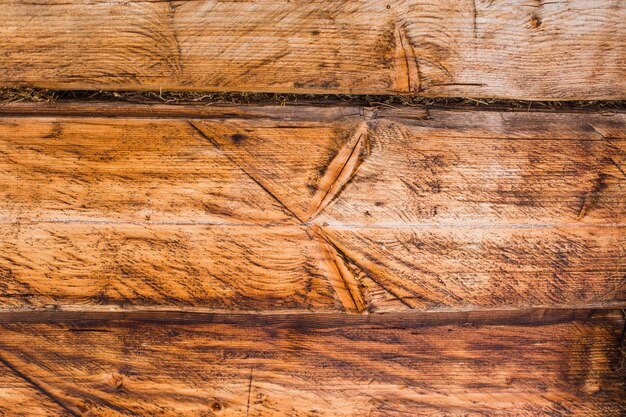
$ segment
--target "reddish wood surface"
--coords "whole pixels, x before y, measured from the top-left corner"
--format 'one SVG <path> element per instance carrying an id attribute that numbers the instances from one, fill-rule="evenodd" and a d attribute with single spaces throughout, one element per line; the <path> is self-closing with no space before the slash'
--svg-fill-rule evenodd
<path id="1" fill-rule="evenodd" d="M 84 415 L 107 416 L 145 415 L 236 416 L 385 416 L 444 415 L 537 416 L 542 415 L 615 416 L 625 412 L 622 381 L 617 371 L 623 317 L 618 311 L 575 321 L 516 324 L 517 318 L 507 325 L 471 321 L 454 324 L 420 325 L 412 321 L 410 314 L 393 320 L 377 314 L 367 318 L 342 315 L 290 315 L 275 323 L 254 315 L 225 323 L 215 320 L 208 324 L 196 321 L 177 323 L 75 321 L 63 324 L 5 324 L 1 326 L 0 353 L 0 410 L 10 415 Z M 27 375 L 28 385 L 15 376 Z M 42 394 L 53 400 L 42 402 Z"/>
<path id="2" fill-rule="evenodd" d="M 145 118 L 136 105 L 133 117 L 6 116 L 0 120 L 0 191 L 2 308 L 134 308 L 266 311 L 370 311 L 496 309 L 554 307 L 623 307 L 626 299 L 623 262 L 625 200 L 623 114 L 570 114 L 443 110 L 418 111 L 299 107 L 300 111 L 261 107 L 213 109 L 202 118 L 187 118 L 173 109 L 175 118 Z"/>

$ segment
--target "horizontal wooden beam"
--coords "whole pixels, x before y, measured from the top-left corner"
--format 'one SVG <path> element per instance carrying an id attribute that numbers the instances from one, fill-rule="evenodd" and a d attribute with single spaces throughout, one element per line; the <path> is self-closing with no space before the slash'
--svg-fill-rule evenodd
<path id="1" fill-rule="evenodd" d="M 56 115 L 39 116 L 5 113 L 0 120 L 0 309 L 195 309 L 199 311 L 316 312 L 446 311 L 545 308 L 618 308 L 626 305 L 626 285 L 621 257 L 626 227 L 624 114 L 382 109 L 301 106 L 297 107 L 232 106 L 198 110 L 198 117 L 167 106 L 156 107 L 161 118 L 148 117 L 153 106 L 129 106 L 131 116 L 109 113 L 107 117 L 82 116 L 56 104 Z"/>
<path id="2" fill-rule="evenodd" d="M 1 225 L 0 270 L 3 281 L 0 303 L 2 308 L 69 308 L 88 305 L 124 308 L 165 306 L 261 311 L 265 310 L 368 311 L 488 309 L 542 307 L 620 307 L 626 304 L 624 273 L 620 260 L 626 228 L 519 228 L 511 229 L 457 228 L 347 229 L 321 228 L 312 231 L 306 226 L 264 227 L 242 226 L 74 223 L 17 224 Z"/>
<path id="3" fill-rule="evenodd" d="M 120 1 L 81 0 L 71 2 L 56 0 L 44 2 L 15 1 L 0 8 L 0 39 L 0 86 L 24 86 L 60 89 L 139 90 L 182 90 L 372 94 L 411 94 L 442 97 L 489 97 L 550 100 L 597 99 L 626 99 L 624 68 L 625 44 L 621 41 L 626 29 L 626 9 L 620 0 L 577 0 L 565 2 L 539 2 L 535 0 L 475 1 L 380 0 L 307 1 Z"/>
<path id="4" fill-rule="evenodd" d="M 598 317 L 582 318 L 570 322 L 510 325 L 477 323 L 471 325 L 451 323 L 416 326 L 400 318 L 364 320 L 356 315 L 324 319 L 324 326 L 319 327 L 320 315 L 306 315 L 282 324 L 257 323 L 254 317 L 234 323 L 173 323 L 76 321 L 52 324 L 13 323 L 0 325 L 0 412 L 12 413 L 26 406 L 30 415 L 216 415 L 309 415 L 332 416 L 434 415 L 467 413 L 496 415 L 525 414 L 620 415 L 624 410 L 622 381 L 619 373 L 620 347 L 624 318 L 618 311 Z"/>
<path id="5" fill-rule="evenodd" d="M 288 110 L 222 107 L 209 118 L 146 119 L 134 117 L 19 117 L 7 115 L 0 119 L 0 146 L 2 158 L 0 221 L 89 221 L 227 223 L 232 224 L 309 223 L 337 225 L 400 226 L 439 224 L 610 224 L 623 222 L 626 212 L 623 202 L 625 114 L 534 113 L 489 111 L 417 110 L 410 119 L 405 110 L 372 111 L 353 108 L 300 107 Z"/>

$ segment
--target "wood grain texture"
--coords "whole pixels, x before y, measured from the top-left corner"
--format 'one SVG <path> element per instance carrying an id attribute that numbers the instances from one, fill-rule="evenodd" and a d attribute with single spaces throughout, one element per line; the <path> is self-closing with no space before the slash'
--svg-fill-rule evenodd
<path id="1" fill-rule="evenodd" d="M 41 392 L 37 387 L 33 386 L 32 381 L 28 376 L 23 374 L 0 358 L 0 416 L 12 416 L 57 417 L 67 417 L 73 415 L 48 396 L 45 392 Z"/>
<path id="2" fill-rule="evenodd" d="M 68 223 L 50 223 L 37 225 L 1 225 L 0 230 L 4 240 L 0 244 L 0 299 L 4 308 L 26 306 L 37 308 L 95 305 L 127 307 L 195 307 L 238 310 L 278 310 L 309 309 L 322 311 L 341 309 L 339 302 L 335 302 L 332 279 L 336 274 L 321 245 L 302 227 L 284 227 L 265 228 L 194 225 L 115 225 Z"/>
<path id="3" fill-rule="evenodd" d="M 0 299 L 3 308 L 73 308 L 86 305 L 104 308 L 159 308 L 192 307 L 222 310 L 345 310 L 349 311 L 440 310 L 542 307 L 579 307 L 624 306 L 626 295 L 623 259 L 626 228 L 588 228 L 444 229 L 318 228 L 314 233 L 301 226 L 264 228 L 258 227 L 187 225 L 115 225 L 68 223 L 43 223 L 32 225 L 1 225 L 0 260 Z"/>
<path id="4" fill-rule="evenodd" d="M 197 119 L 175 107 L 171 118 L 153 118 L 150 107 L 134 107 L 133 117 L 82 117 L 60 108 L 55 116 L 4 115 L 0 120 L 0 309 L 197 309 L 201 311 L 344 311 L 356 313 L 384 311 L 454 311 L 470 309 L 625 307 L 626 301 L 626 273 L 623 262 L 626 223 L 624 114 L 613 114 L 427 110 L 299 107 L 295 108 L 229 107 L 207 110 Z M 169 110 L 159 106 L 157 116 L 164 117 Z"/>
<path id="5" fill-rule="evenodd" d="M 443 0 L 415 0 L 273 1 L 117 1 L 84 0 L 71 2 L 57 0 L 44 2 L 12 1 L 0 5 L 0 19 L 5 23 L 0 29 L 0 86 L 31 86 L 57 89 L 180 90 L 241 91 L 389 94 L 402 93 L 447 97 L 492 97 L 526 99 L 625 99 L 626 45 L 621 41 L 626 30 L 626 9 L 620 0 L 578 0 L 566 2 L 546 2 L 534 0 Z"/>
<path id="6" fill-rule="evenodd" d="M 301 219 L 321 223 L 357 224 L 389 226 L 418 224 L 475 223 L 561 223 L 574 222 L 599 223 L 622 222 L 626 217 L 626 203 L 624 191 L 626 150 L 623 134 L 626 123 L 623 114 L 610 115 L 484 112 L 456 112 L 431 110 L 426 119 L 420 110 L 411 118 L 405 110 L 376 111 L 365 113 L 364 122 L 351 118 L 336 124 L 334 134 L 316 134 L 311 126 L 288 124 L 265 124 L 258 120 L 200 120 L 196 125 L 236 163 L 260 181 Z"/>
<path id="7" fill-rule="evenodd" d="M 419 310 L 497 308 L 514 308 L 550 306 L 623 305 L 626 299 L 626 277 L 622 258 L 626 240 L 626 227 L 616 228 L 592 228 L 466 229 L 424 229 L 420 228 L 392 229 L 368 228 L 359 230 L 332 228 L 324 231 L 359 279 L 360 289 L 367 304 L 373 312 L 410 308 Z"/>
<path id="8" fill-rule="evenodd" d="M 273 223 L 289 222 L 290 214 L 257 184 L 217 150 L 195 137 L 186 122 L 154 120 L 146 122 L 126 121 L 111 121 L 102 119 L 54 120 L 17 120 L 4 119 L 0 124 L 0 161 L 2 173 L 0 184 L 3 194 L 0 204 L 1 220 L 47 221 L 69 221 L 74 220 L 117 221 L 222 222 Z"/>
<path id="9" fill-rule="evenodd" d="M 70 324 L 5 324 L 0 327 L 1 386 L 10 392 L 20 389 L 27 383 L 15 380 L 7 366 L 29 376 L 28 384 L 47 394 L 56 403 L 33 402 L 28 413 L 19 414 L 19 396 L 9 396 L 3 406 L 9 410 L 18 410 L 16 415 L 58 415 L 58 403 L 71 415 L 114 416 L 138 415 L 241 416 L 322 416 L 507 415 L 529 416 L 544 415 L 615 416 L 624 412 L 623 387 L 617 370 L 623 318 L 619 313 L 600 318 L 562 323 L 523 325 L 455 324 L 418 326 L 372 317 L 366 322 L 349 316 L 293 316 L 282 324 L 258 325 L 254 316 L 234 324 L 220 322 L 179 324 L 125 322 L 74 322 Z"/>

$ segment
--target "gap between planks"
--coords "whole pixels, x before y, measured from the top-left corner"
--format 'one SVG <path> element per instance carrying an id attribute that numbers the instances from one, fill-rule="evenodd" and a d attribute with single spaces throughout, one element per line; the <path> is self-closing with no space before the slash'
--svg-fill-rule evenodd
<path id="1" fill-rule="evenodd" d="M 395 323 L 402 323 L 407 326 L 426 326 L 452 323 L 499 324 L 505 325 L 526 324 L 544 324 L 566 322 L 584 319 L 600 320 L 624 318 L 626 306 L 623 302 L 615 305 L 589 306 L 572 306 L 541 308 L 460 309 L 448 311 L 427 311 L 409 310 L 401 312 L 389 312 L 353 314 L 349 313 L 322 311 L 251 311 L 213 310 L 197 308 L 189 309 L 148 308 L 134 307 L 130 309 L 122 309 L 109 306 L 91 306 L 87 309 L 78 307 L 64 309 L 22 310 L 8 310 L 0 311 L 0 324 L 17 323 L 94 322 L 127 321 L 169 323 L 207 323 L 234 324 L 238 323 L 256 326 L 305 323 L 315 327 L 327 327 L 348 325 L 373 324 L 389 325 Z"/>

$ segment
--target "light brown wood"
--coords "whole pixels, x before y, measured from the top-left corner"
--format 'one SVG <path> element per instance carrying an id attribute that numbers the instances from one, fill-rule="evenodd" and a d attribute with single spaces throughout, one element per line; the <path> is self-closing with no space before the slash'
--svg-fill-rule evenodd
<path id="1" fill-rule="evenodd" d="M 260 181 L 300 219 L 320 223 L 394 226 L 415 224 L 478 223 L 618 223 L 626 218 L 626 196 L 624 192 L 626 149 L 623 134 L 626 123 L 623 114 L 608 115 L 531 113 L 430 111 L 426 119 L 419 109 L 411 119 L 404 110 L 366 111 L 364 121 L 357 123 L 354 117 L 336 123 L 335 134 L 317 134 L 313 126 L 267 123 L 256 120 L 200 120 L 196 124 L 208 139 L 225 151 L 234 162 Z"/>
<path id="2" fill-rule="evenodd" d="M 501 223 L 610 223 L 623 221 L 626 211 L 623 188 L 625 164 L 624 114 L 608 115 L 433 111 L 427 120 L 400 118 L 405 112 L 359 117 L 352 108 L 319 114 L 316 107 L 302 107 L 296 120 L 286 111 L 257 110 L 254 117 L 224 116 L 236 108 L 221 108 L 221 118 L 209 120 L 84 119 L 54 117 L 29 119 L 10 117 L 0 119 L 0 161 L 2 165 L 0 218 L 28 221 L 63 220 L 171 221 L 261 223 L 308 221 L 315 217 L 318 223 L 411 224 L 464 222 Z"/>
<path id="3" fill-rule="evenodd" d="M 58 89 L 246 91 L 388 94 L 400 93 L 447 97 L 492 97 L 526 99 L 626 99 L 625 55 L 626 8 L 621 0 L 577 0 L 565 2 L 548 2 L 533 0 L 417 0 L 273 1 L 102 1 L 98 0 L 29 2 L 17 0 L 0 5 L 0 40 L 0 86 L 31 86 Z"/>
<path id="4" fill-rule="evenodd" d="M 496 325 L 477 322 L 462 324 L 416 325 L 409 319 L 391 319 L 373 315 L 366 321 L 354 316 L 294 315 L 275 323 L 254 315 L 231 323 L 216 321 L 175 324 L 159 323 L 76 321 L 65 324 L 5 324 L 0 327 L 0 391 L 7 400 L 0 406 L 14 415 L 61 415 L 60 406 L 71 415 L 113 416 L 140 415 L 187 416 L 380 416 L 449 415 L 532 416 L 554 414 L 582 416 L 617 416 L 625 410 L 621 380 L 617 371 L 623 318 L 619 311 L 598 317 L 567 322 Z M 56 402 L 32 401 L 27 411 L 19 407 L 28 397 L 37 398 L 41 392 Z M 18 379 L 16 375 L 28 375 L 27 383 Z"/>
<path id="5" fill-rule="evenodd" d="M 508 229 L 456 228 L 434 229 L 412 228 L 397 229 L 379 228 L 352 229 L 338 228 L 325 229 L 325 233 L 355 272 L 359 279 L 360 289 L 371 311 L 394 311 L 403 307 L 421 310 L 537 307 L 546 306 L 624 306 L 626 298 L 626 280 L 622 258 L 626 240 L 626 227 L 616 228 L 516 228 Z"/>
<path id="6" fill-rule="evenodd" d="M 1 166 L 0 187 L 4 195 L 0 201 L 0 219 L 27 221 L 134 221 L 210 223 L 290 223 L 291 215 L 244 172 L 232 164 L 226 156 L 194 134 L 186 121 L 158 120 L 147 121 L 94 119 L 3 119 L 0 123 L 0 162 Z"/>
<path id="7" fill-rule="evenodd" d="M 624 114 L 425 110 L 361 109 L 357 107 L 223 107 L 204 111 L 201 118 L 166 106 L 157 107 L 159 119 L 152 118 L 152 106 L 127 106 L 133 117 L 124 117 L 102 104 L 109 117 L 82 117 L 62 105 L 48 106 L 49 116 L 34 116 L 5 113 L 0 125 L 0 309 L 99 309 L 195 309 L 199 311 L 343 311 L 356 313 L 384 311 L 455 311 L 473 309 L 626 307 L 626 278 L 622 257 L 626 243 Z"/>
<path id="8" fill-rule="evenodd" d="M 13 369 L 0 359 L 0 415 L 7 416 L 63 417 L 72 416 L 64 408 L 46 395 L 33 387 L 28 377 Z"/>
<path id="9" fill-rule="evenodd" d="M 626 303 L 624 268 L 621 259 L 625 242 L 626 228 L 530 228 L 500 229 L 346 228 L 266 227 L 211 225 L 118 225 L 71 223 L 0 225 L 3 239 L 0 243 L 0 301 L 2 309 L 13 308 L 144 308 L 171 309 L 177 307 L 225 310 L 340 310 L 354 311 L 441 310 L 543 307 L 623 307 Z"/>

